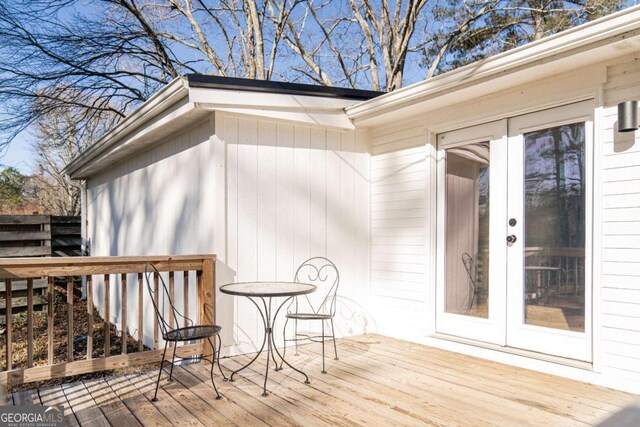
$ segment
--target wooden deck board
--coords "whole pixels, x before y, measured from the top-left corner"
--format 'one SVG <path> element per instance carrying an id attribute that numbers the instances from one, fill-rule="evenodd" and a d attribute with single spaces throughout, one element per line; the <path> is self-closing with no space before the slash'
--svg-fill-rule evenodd
<path id="1" fill-rule="evenodd" d="M 14 394 L 13 396 L 14 406 L 22 406 L 41 405 L 40 398 L 37 390 L 26 390 Z"/>
<path id="2" fill-rule="evenodd" d="M 534 417 L 547 422 L 552 425 L 564 419 L 574 419 L 579 424 L 591 421 L 599 415 L 606 414 L 606 412 L 576 405 L 578 410 L 571 410 L 570 406 L 563 405 L 563 400 L 551 395 L 541 392 L 535 395 L 535 399 L 531 398 L 530 386 L 525 387 L 524 381 L 515 379 L 514 384 L 509 384 L 509 379 L 497 375 L 493 377 L 485 377 L 477 367 L 469 372 L 459 372 L 460 364 L 455 361 L 448 363 L 439 360 L 433 355 L 428 355 L 428 361 L 413 355 L 408 360 L 402 355 L 377 354 L 373 351 L 369 351 L 362 356 L 357 355 L 358 347 L 352 348 L 345 344 L 342 348 L 351 354 L 355 358 L 364 358 L 363 367 L 372 366 L 378 364 L 388 364 L 405 371 L 412 371 L 417 379 L 423 379 L 422 383 L 438 385 L 434 393 L 453 388 L 453 395 L 448 396 L 448 399 L 459 400 L 462 408 L 469 407 L 481 412 L 486 415 L 501 416 L 493 411 L 493 407 L 505 408 L 509 407 L 513 410 L 510 413 L 511 422 L 527 422 L 521 417 Z M 473 397 L 473 401 L 469 403 L 467 397 Z M 416 364 L 416 360 L 423 363 Z"/>
<path id="3" fill-rule="evenodd" d="M 108 378 L 107 383 L 111 388 L 120 398 L 122 402 L 133 415 L 139 420 L 144 420 L 144 426 L 156 426 L 165 427 L 173 425 L 149 399 L 153 396 L 147 397 L 134 385 L 138 382 L 137 376 L 145 374 L 141 372 L 142 373 Z"/>
<path id="4" fill-rule="evenodd" d="M 211 384 L 208 365 L 193 363 L 174 367 L 174 381 L 168 382 L 168 374 L 163 374 L 157 402 L 151 402 L 158 370 L 109 377 L 33 391 L 20 392 L 6 397 L 9 404 L 62 404 L 65 408 L 65 425 L 172 426 L 339 426 L 391 425 L 476 426 L 580 426 L 593 425 L 606 420 L 615 421 L 621 413 L 634 414 L 640 406 L 640 397 L 626 393 L 377 335 L 365 335 L 338 340 L 339 361 L 333 360 L 333 348 L 327 355 L 327 374 L 321 374 L 321 345 L 317 343 L 300 346 L 300 355 L 287 354 L 287 361 L 308 373 L 312 384 L 303 384 L 302 376 L 286 367 L 281 371 L 269 370 L 268 397 L 261 397 L 266 355 L 260 355 L 255 364 L 237 375 L 234 382 L 224 382 L 216 366 L 214 377 L 223 399 L 217 401 Z M 221 360 L 224 370 L 237 369 L 250 359 L 246 355 Z"/>
<path id="5" fill-rule="evenodd" d="M 110 424 L 115 426 L 130 427 L 137 427 L 142 425 L 140 421 L 129 410 L 122 402 L 119 397 L 111 388 L 107 381 L 103 378 L 93 380 L 85 381 L 84 384 L 90 394 Z"/>
<path id="6" fill-rule="evenodd" d="M 443 379 L 428 375 L 413 365 L 407 365 L 389 358 L 380 358 L 370 353 L 348 357 L 343 372 L 350 377 L 357 371 L 364 377 L 372 377 L 383 381 L 385 389 L 408 390 L 411 396 L 409 400 L 413 404 L 423 401 L 431 405 L 426 411 L 433 415 L 440 415 L 445 425 L 452 422 L 460 423 L 464 425 L 470 422 L 474 425 L 525 425 L 535 415 L 539 425 L 557 425 L 544 414 L 536 413 L 536 409 L 516 402 L 512 402 L 495 395 L 493 390 L 478 391 L 473 388 L 473 381 L 461 382 L 455 378 Z M 385 372 L 394 373 L 387 377 Z"/>
<path id="7" fill-rule="evenodd" d="M 236 425 L 243 426 L 248 425 L 264 427 L 268 425 L 254 415 L 251 410 L 247 411 L 229 399 L 233 397 L 232 387 L 228 387 L 221 380 L 219 376 L 215 377 L 217 387 L 222 393 L 223 398 L 220 401 L 215 399 L 216 395 L 212 387 L 209 382 L 195 375 L 183 366 L 176 366 L 174 373 L 175 378 L 184 386 L 190 389 L 200 399 L 215 409 L 226 418 L 234 421 Z"/>
<path id="8" fill-rule="evenodd" d="M 313 414 L 315 422 L 319 425 L 332 426 L 369 425 L 380 418 L 374 418 L 382 411 L 361 412 L 349 402 L 355 396 L 342 396 L 330 387 L 315 387 L 312 372 L 307 372 L 311 380 L 311 385 L 305 384 L 301 375 L 286 367 L 280 372 L 270 371 L 269 378 L 268 391 L 271 397 L 278 400 L 276 407 L 300 424 L 305 421 L 295 419 L 298 414 L 290 409 L 294 408 L 298 411 L 303 408 L 305 414 Z M 262 381 L 265 367 L 264 357 L 259 357 L 255 364 L 240 374 L 249 379 L 253 384 L 252 388 L 261 390 L 263 385 Z M 248 356 L 229 361 L 227 366 L 236 369 L 249 361 Z"/>
<path id="9" fill-rule="evenodd" d="M 85 386 L 83 382 L 77 382 L 75 383 L 62 385 L 61 388 L 69 405 L 80 425 L 89 425 L 101 427 L 109 427 L 110 425 L 106 418 L 98 406 Z"/>
<path id="10" fill-rule="evenodd" d="M 42 404 L 53 406 L 62 405 L 64 409 L 64 414 L 63 425 L 70 427 L 76 427 L 80 425 L 75 415 L 66 398 L 61 386 L 54 386 L 37 390 Z"/>

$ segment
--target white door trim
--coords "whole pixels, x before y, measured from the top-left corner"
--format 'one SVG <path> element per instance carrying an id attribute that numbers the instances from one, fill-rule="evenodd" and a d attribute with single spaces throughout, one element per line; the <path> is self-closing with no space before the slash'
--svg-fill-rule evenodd
<path id="1" fill-rule="evenodd" d="M 510 227 L 509 234 L 514 234 L 519 239 L 507 250 L 507 346 L 584 361 L 591 362 L 593 357 L 592 346 L 592 308 L 593 294 L 592 259 L 593 247 L 592 243 L 593 205 L 593 123 L 594 101 L 591 100 L 516 117 L 509 120 L 509 190 L 508 207 L 509 217 L 518 218 L 516 227 Z M 585 332 L 576 332 L 530 325 L 524 323 L 523 302 L 524 302 L 523 261 L 524 246 L 523 177 L 522 167 L 524 150 L 523 135 L 528 132 L 577 122 L 585 123 L 585 248 Z"/>
<path id="2" fill-rule="evenodd" d="M 507 207 L 505 199 L 498 195 L 506 193 L 507 129 L 507 120 L 501 120 L 437 135 L 437 151 L 437 215 L 436 260 L 437 269 L 436 290 L 436 332 L 469 338 L 499 345 L 505 345 L 506 336 L 505 327 L 506 316 L 504 302 L 506 298 L 506 284 L 505 269 L 501 267 L 489 269 L 489 307 L 488 318 L 482 318 L 450 313 L 445 311 L 445 252 L 446 232 L 444 227 L 446 215 L 446 158 L 445 149 L 481 142 L 490 142 L 490 185 L 491 189 L 490 210 L 490 237 L 491 264 L 499 266 L 506 264 L 506 248 L 503 242 L 500 230 L 506 222 Z"/>

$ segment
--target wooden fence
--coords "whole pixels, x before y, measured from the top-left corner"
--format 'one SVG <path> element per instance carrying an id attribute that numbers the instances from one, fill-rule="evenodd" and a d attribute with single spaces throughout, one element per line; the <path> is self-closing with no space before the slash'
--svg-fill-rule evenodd
<path id="1" fill-rule="evenodd" d="M 77 216 L 23 215 L 0 215 L 0 258 L 19 257 L 66 256 L 82 256 L 81 235 L 81 218 Z M 14 281 L 13 285 L 12 304 L 14 316 L 27 309 L 27 281 Z M 34 293 L 32 301 L 35 310 L 46 310 L 46 299 L 47 281 L 43 279 L 35 279 L 32 284 Z M 4 323 L 6 306 L 5 299 L 6 287 L 4 282 L 0 282 L 0 323 Z"/>
<path id="2" fill-rule="evenodd" d="M 0 215 L 0 258 L 15 257 L 60 256 L 81 256 L 81 218 L 77 216 L 24 215 Z"/>
<path id="3" fill-rule="evenodd" d="M 51 256 L 82 256 L 81 220 L 81 216 L 50 216 L 51 242 Z"/>
<path id="4" fill-rule="evenodd" d="M 184 290 L 182 310 L 193 316 L 193 307 L 198 310 L 196 319 L 202 324 L 213 324 L 215 320 L 214 305 L 215 255 L 195 255 L 191 256 L 119 257 L 77 257 L 4 259 L 0 260 L 0 279 L 6 282 L 6 308 L 7 312 L 5 338 L 6 363 L 0 375 L 0 385 L 11 385 L 119 368 L 127 366 L 160 361 L 162 353 L 158 344 L 160 338 L 157 320 L 154 315 L 153 334 L 154 348 L 146 351 L 143 345 L 143 327 L 137 327 L 138 352 L 128 353 L 125 338 L 119 355 L 111 355 L 110 330 L 111 311 L 118 301 L 112 301 L 111 294 L 117 296 L 119 301 L 120 328 L 126 339 L 128 319 L 135 315 L 138 325 L 144 324 L 144 310 L 153 310 L 152 306 L 144 304 L 145 286 L 143 275 L 145 264 L 152 263 L 163 275 L 167 274 L 171 298 L 174 297 L 174 281 L 177 273 L 183 275 Z M 26 341 L 27 359 L 26 366 L 15 370 L 12 363 L 13 340 L 12 301 L 12 281 L 17 280 L 26 280 L 27 299 L 32 299 L 34 279 L 46 277 L 48 285 L 47 299 L 48 309 L 47 337 L 48 358 L 38 366 L 34 363 L 34 316 L 32 304 L 28 304 L 26 328 Z M 66 317 L 67 341 L 66 362 L 54 363 L 54 278 L 63 278 L 67 286 Z M 83 277 L 87 280 L 87 309 L 86 354 L 79 361 L 74 354 L 74 306 L 73 290 L 74 282 Z M 104 350 L 101 357 L 95 358 L 93 348 L 94 300 L 97 286 L 102 286 L 103 331 Z M 177 350 L 177 355 L 211 354 L 212 350 L 206 342 L 182 345 Z M 127 307 L 128 275 L 136 277 L 137 307 Z M 197 301 L 195 305 L 188 303 L 188 287 L 192 285 L 190 276 L 196 277 Z M 154 276 L 154 287 L 158 288 L 158 277 Z M 110 292 L 111 286 L 117 287 L 118 291 Z"/>

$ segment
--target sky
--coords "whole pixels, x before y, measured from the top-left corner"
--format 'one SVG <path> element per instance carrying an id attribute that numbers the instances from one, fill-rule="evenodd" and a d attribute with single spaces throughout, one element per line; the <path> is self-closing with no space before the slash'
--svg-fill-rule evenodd
<path id="1" fill-rule="evenodd" d="M 35 155 L 31 149 L 29 142 L 31 136 L 25 132 L 24 132 L 14 139 L 5 150 L 0 151 L 0 170 L 6 167 L 13 167 L 19 170 L 23 174 L 30 174 L 34 172 L 35 164 Z"/>

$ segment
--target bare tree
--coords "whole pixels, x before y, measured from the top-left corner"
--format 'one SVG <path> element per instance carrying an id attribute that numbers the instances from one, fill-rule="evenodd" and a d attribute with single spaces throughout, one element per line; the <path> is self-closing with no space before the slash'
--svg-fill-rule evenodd
<path id="1" fill-rule="evenodd" d="M 423 45 L 423 61 L 428 68 L 427 78 L 441 72 L 449 70 L 525 44 L 616 11 L 624 7 L 628 2 L 619 0 L 529 0 L 515 1 L 493 0 L 466 0 L 462 2 L 452 0 L 444 3 L 433 10 L 440 25 L 439 29 L 434 32 L 432 41 Z"/>
<path id="2" fill-rule="evenodd" d="M 283 36 L 289 48 L 306 62 L 307 70 L 298 70 L 320 84 L 343 83 L 351 87 L 365 85 L 375 90 L 391 91 L 402 85 L 406 61 L 412 50 L 416 26 L 426 18 L 422 12 L 428 0 L 401 0 L 394 2 L 383 0 L 379 3 L 368 0 L 347 0 L 346 4 L 340 1 L 341 7 L 330 1 L 322 3 L 318 0 L 305 0 L 305 14 L 294 20 L 287 21 L 287 31 Z M 336 14 L 336 9 L 342 13 Z"/>
<path id="3" fill-rule="evenodd" d="M 77 107 L 68 107 L 53 112 L 42 118 L 36 123 L 35 137 L 32 147 L 36 160 L 36 171 L 30 178 L 28 197 L 33 204 L 41 206 L 43 211 L 51 214 L 66 215 L 80 215 L 80 189 L 77 184 L 70 181 L 62 172 L 65 166 L 81 152 L 95 142 L 95 137 L 105 132 L 103 119 L 97 120 L 83 121 L 82 109 Z"/>
<path id="4" fill-rule="evenodd" d="M 160 88 L 179 75 L 200 73 L 260 79 L 276 79 L 392 91 L 404 85 L 527 42 L 616 10 L 627 2 L 623 0 L 465 0 L 461 2 L 453 0 L 280 0 L 98 0 L 88 4 L 82 0 L 14 0 L 0 3 L 0 146 L 28 128 L 41 130 L 51 120 L 71 110 L 78 120 L 75 125 L 62 121 L 71 139 L 75 138 L 77 127 L 88 127 L 81 133 L 90 143 L 123 118 Z"/>

